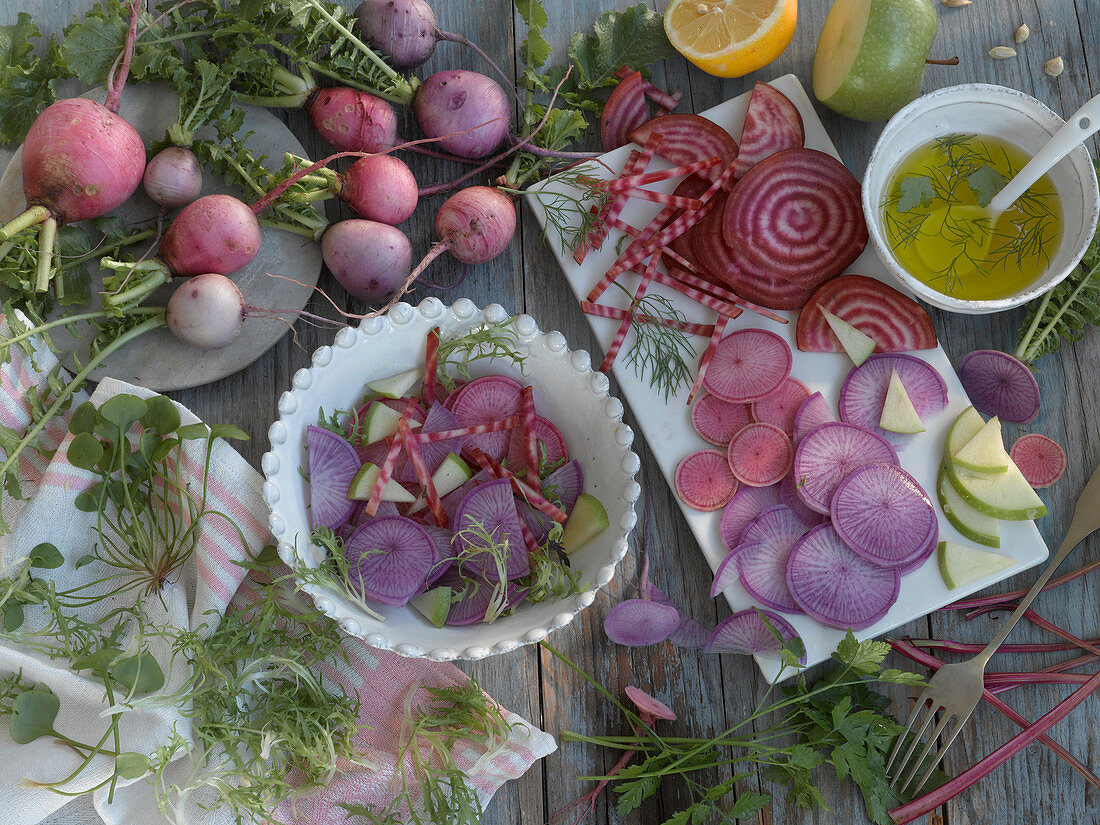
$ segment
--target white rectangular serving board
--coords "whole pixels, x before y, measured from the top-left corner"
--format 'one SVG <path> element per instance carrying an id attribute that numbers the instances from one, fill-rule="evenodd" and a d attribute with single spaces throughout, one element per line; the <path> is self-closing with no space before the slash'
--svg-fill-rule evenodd
<path id="1" fill-rule="evenodd" d="M 1033 521 L 1001 523 L 1001 553 L 1016 559 L 1016 564 L 986 579 L 949 591 L 939 573 L 935 554 L 919 569 L 903 577 L 899 598 L 884 618 L 855 635 L 861 639 L 875 637 L 1046 560 L 1049 552 Z M 634 334 L 631 330 L 612 369 L 622 391 L 671 489 L 676 465 L 689 453 L 709 446 L 696 434 L 690 420 L 686 387 L 666 401 L 625 362 Z M 970 403 L 942 347 L 913 353 L 933 366 L 948 383 L 949 399 L 947 410 L 925 424 L 928 429 L 898 451 L 902 464 L 935 500 L 936 477 L 948 425 Z M 785 339 L 794 353 L 791 375 L 825 396 L 835 414 L 841 382 L 852 365 L 846 354 L 800 353 L 795 344 L 795 312 L 782 312 L 791 322 L 784 325 L 747 312 L 727 325 L 727 333 L 739 328 L 756 327 L 773 331 Z M 573 292 L 582 301 L 615 259 L 621 233 L 613 229 L 599 250 L 590 251 L 580 266 L 562 246 L 557 230 L 546 225 L 546 214 L 536 197 L 526 197 L 537 219 L 547 232 L 546 242 L 557 258 Z M 787 74 L 770 83 L 795 103 L 803 118 L 806 146 L 839 156 L 798 79 Z M 827 660 L 845 634 L 802 615 L 783 614 L 800 634 L 806 648 L 807 666 Z M 727 553 L 719 534 L 720 510 L 712 513 L 697 512 L 680 502 L 681 510 L 712 570 L 716 569 Z M 739 137 L 750 93 L 746 93 L 700 114 Z M 668 296 L 690 321 L 713 323 L 715 313 L 655 282 L 647 291 Z M 873 250 L 869 246 L 848 270 L 890 283 L 889 275 Z M 660 210 L 658 205 L 632 198 L 621 215 L 624 222 L 643 227 Z M 601 156 L 607 170 L 594 164 L 593 174 L 607 178 L 621 170 L 633 146 L 628 145 Z M 595 335 L 605 352 L 619 326 L 619 321 L 587 316 Z M 754 602 L 738 581 L 723 593 L 734 611 L 754 606 Z M 779 660 L 756 656 L 758 665 L 769 682 L 779 675 Z M 941 539 L 970 543 L 950 526 L 937 507 Z M 630 298 L 613 287 L 600 301 L 626 308 Z M 707 343 L 705 339 L 690 336 L 695 347 L 695 364 Z M 637 275 L 623 275 L 619 281 L 632 292 L 637 284 Z M 679 179 L 651 185 L 671 193 Z M 657 159 L 653 168 L 666 168 L 671 165 Z"/>

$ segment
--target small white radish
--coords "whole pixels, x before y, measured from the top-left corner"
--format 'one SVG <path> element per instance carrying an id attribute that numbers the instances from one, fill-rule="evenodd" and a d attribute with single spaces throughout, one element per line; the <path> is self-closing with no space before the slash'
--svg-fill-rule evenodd
<path id="1" fill-rule="evenodd" d="M 168 328 L 176 338 L 200 350 L 218 349 L 229 345 L 239 336 L 248 310 L 239 289 L 230 279 L 216 273 L 209 273 L 193 277 L 174 291 L 168 303 L 166 317 Z"/>
<path id="2" fill-rule="evenodd" d="M 149 162 L 145 169 L 143 177 L 143 186 L 149 197 L 158 205 L 169 208 L 180 208 L 192 202 L 198 197 L 202 187 L 202 175 L 199 163 L 195 155 L 189 148 L 182 146 L 169 146 L 156 154 Z"/>

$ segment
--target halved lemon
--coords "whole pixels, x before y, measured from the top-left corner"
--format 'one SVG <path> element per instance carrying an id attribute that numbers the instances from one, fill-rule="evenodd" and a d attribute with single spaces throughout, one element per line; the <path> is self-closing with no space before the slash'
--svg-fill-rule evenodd
<path id="1" fill-rule="evenodd" d="M 664 26 L 672 45 L 691 62 L 707 73 L 722 77 L 739 77 L 763 67 L 780 56 L 793 36 L 797 15 L 797 0 L 673 0 L 665 13 Z"/>

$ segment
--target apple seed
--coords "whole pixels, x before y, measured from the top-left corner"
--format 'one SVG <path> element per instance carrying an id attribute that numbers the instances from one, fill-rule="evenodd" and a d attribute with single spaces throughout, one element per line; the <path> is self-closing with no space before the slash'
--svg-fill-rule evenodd
<path id="1" fill-rule="evenodd" d="M 1015 33 L 1014 38 L 1016 44 L 1025 42 L 1030 35 L 1030 28 L 1025 24 L 1021 24 Z"/>
<path id="2" fill-rule="evenodd" d="M 1012 58 L 1016 56 L 1016 51 L 1010 47 L 1004 46 L 996 46 L 989 50 L 989 54 L 992 58 L 1000 60 Z"/>
<path id="3" fill-rule="evenodd" d="M 1044 70 L 1045 74 L 1053 78 L 1059 76 L 1064 70 L 1064 60 L 1060 55 L 1047 61 L 1044 66 Z"/>

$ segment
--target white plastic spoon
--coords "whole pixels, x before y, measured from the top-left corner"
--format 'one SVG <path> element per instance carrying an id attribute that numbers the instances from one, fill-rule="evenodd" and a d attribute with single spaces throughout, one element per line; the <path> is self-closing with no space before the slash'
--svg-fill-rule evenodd
<path id="1" fill-rule="evenodd" d="M 995 216 L 1004 212 L 1044 174 L 1052 168 L 1073 149 L 1100 129 L 1100 94 L 1085 103 L 1051 138 L 990 202 L 989 209 Z"/>

